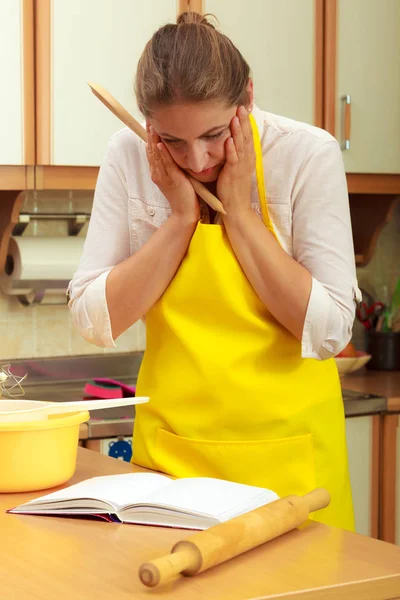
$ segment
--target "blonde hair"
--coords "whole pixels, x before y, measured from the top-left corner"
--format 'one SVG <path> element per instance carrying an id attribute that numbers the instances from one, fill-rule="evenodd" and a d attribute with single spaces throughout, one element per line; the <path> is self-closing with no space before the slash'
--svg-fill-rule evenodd
<path id="1" fill-rule="evenodd" d="M 135 82 L 135 91 L 139 109 L 145 117 L 150 117 L 155 107 L 185 102 L 223 101 L 229 106 L 249 104 L 248 85 L 251 69 L 241 54 L 228 37 L 217 31 L 207 18 L 195 12 L 184 12 L 178 18 L 176 24 L 167 24 L 156 31 L 145 47 L 138 64 Z"/>

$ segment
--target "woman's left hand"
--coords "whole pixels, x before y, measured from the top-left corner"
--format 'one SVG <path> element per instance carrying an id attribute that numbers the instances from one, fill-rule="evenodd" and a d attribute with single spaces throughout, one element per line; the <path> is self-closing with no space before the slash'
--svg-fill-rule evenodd
<path id="1" fill-rule="evenodd" d="M 255 167 L 255 155 L 252 130 L 248 113 L 244 106 L 238 108 L 236 115 L 231 122 L 231 136 L 225 142 L 226 161 L 218 177 L 217 184 L 217 195 L 224 207 L 229 217 L 236 215 L 251 208 L 251 189 L 252 177 Z"/>

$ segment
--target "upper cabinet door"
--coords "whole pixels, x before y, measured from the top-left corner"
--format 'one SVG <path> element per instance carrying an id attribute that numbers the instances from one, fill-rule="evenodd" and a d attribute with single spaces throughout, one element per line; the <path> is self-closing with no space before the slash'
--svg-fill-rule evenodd
<path id="1" fill-rule="evenodd" d="M 349 138 L 349 149 L 342 151 L 347 172 L 370 173 L 400 173 L 400 0 L 338 0 L 337 9 L 337 69 L 335 130 L 337 138 L 343 147 Z M 345 135 L 344 126 L 344 113 L 350 110 L 350 135 Z M 343 98 L 349 96 L 350 105 L 345 106 Z"/>
<path id="2" fill-rule="evenodd" d="M 255 96 L 255 101 L 261 109 L 312 124 L 316 124 L 316 113 L 319 107 L 316 106 L 316 64 L 317 60 L 316 37 L 316 0 L 228 0 L 204 0 L 204 12 L 213 14 L 218 20 L 218 28 L 233 41 L 249 64 L 253 75 Z"/>
<path id="3" fill-rule="evenodd" d="M 45 165 L 97 166 L 101 164 L 108 141 L 112 134 L 124 126 L 91 92 L 86 82 L 92 81 L 104 87 L 114 96 L 139 120 L 143 120 L 137 109 L 133 88 L 133 84 L 138 60 L 147 42 L 159 27 L 169 22 L 176 22 L 177 0 L 151 0 L 151 2 L 135 0 L 41 0 L 37 4 L 37 163 Z M 8 0 L 7 5 L 16 1 Z"/>
<path id="4" fill-rule="evenodd" d="M 33 0 L 0 0 L 0 156 L 0 165 L 15 165 L 34 164 L 34 125 L 33 80 Z"/>

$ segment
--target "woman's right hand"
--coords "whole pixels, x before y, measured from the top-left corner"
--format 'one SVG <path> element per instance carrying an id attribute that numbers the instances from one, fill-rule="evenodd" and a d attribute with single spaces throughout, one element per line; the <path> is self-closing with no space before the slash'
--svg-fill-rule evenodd
<path id="1" fill-rule="evenodd" d="M 146 146 L 146 152 L 150 167 L 151 179 L 158 187 L 167 199 L 172 209 L 172 213 L 190 222 L 197 222 L 200 217 L 200 206 L 195 192 L 189 180 L 173 159 L 165 145 L 161 142 L 159 137 L 151 126 L 147 126 L 148 136 L 148 140 Z"/>

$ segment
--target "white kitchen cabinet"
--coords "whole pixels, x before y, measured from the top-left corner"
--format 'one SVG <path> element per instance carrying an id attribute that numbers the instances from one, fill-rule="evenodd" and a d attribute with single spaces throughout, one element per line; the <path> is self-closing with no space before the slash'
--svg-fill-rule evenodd
<path id="1" fill-rule="evenodd" d="M 37 83 L 43 108 L 38 127 L 38 165 L 96 166 L 101 164 L 108 141 L 112 134 L 123 127 L 120 121 L 110 113 L 90 91 L 87 82 L 94 81 L 107 89 L 137 118 L 142 120 L 136 107 L 133 89 L 133 82 L 138 60 L 147 42 L 158 28 L 167 23 L 176 21 L 177 0 L 153 0 L 149 2 L 138 0 L 41 0 L 38 4 L 38 25 L 42 34 L 39 40 L 37 60 L 40 64 L 40 75 Z"/>
<path id="2" fill-rule="evenodd" d="M 33 66 L 33 17 L 33 0 L 0 0 L 0 155 L 0 165 L 21 165 L 34 163 L 33 140 L 33 69 L 29 72 L 30 67 Z"/>
<path id="3" fill-rule="evenodd" d="M 342 151 L 347 173 L 400 173 L 400 0 L 337 0 L 337 11 L 336 60 L 337 66 L 335 135 L 343 146 L 345 142 L 343 115 L 345 109 L 351 110 L 350 149 Z M 345 107 L 342 97 L 350 96 L 351 104 Z"/>
<path id="4" fill-rule="evenodd" d="M 229 0 L 204 0 L 204 12 L 213 14 L 218 20 L 220 30 L 232 39 L 249 64 L 253 74 L 256 104 L 264 110 L 313 124 L 315 123 L 315 90 L 316 80 L 315 67 L 317 50 L 315 30 L 316 26 L 316 0 L 262 0 Z"/>
<path id="5" fill-rule="evenodd" d="M 352 490 L 354 508 L 356 531 L 358 533 L 369 536 L 373 535 L 372 524 L 379 517 L 372 512 L 378 509 L 374 504 L 372 498 L 377 491 L 373 486 L 378 485 L 378 477 L 374 476 L 374 447 L 373 439 L 374 433 L 373 418 L 379 419 L 379 417 L 365 416 L 359 417 L 350 417 L 346 419 L 346 430 L 350 478 Z"/>

